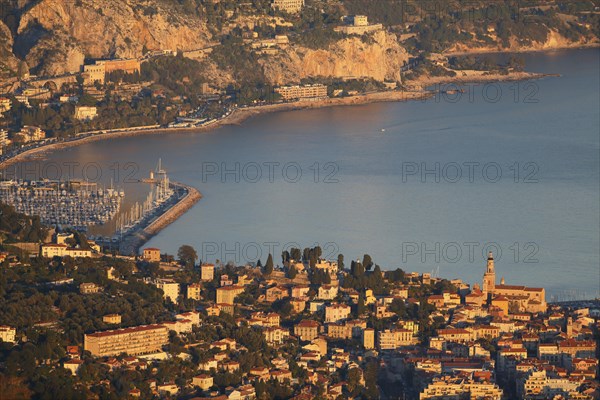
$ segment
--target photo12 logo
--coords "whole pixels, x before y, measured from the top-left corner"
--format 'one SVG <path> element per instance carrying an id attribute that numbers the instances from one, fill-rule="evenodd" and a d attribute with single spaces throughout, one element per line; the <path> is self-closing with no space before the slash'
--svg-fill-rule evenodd
<path id="1" fill-rule="evenodd" d="M 461 162 L 452 162 L 408 161 L 402 163 L 401 170 L 402 182 L 433 183 L 474 183 L 478 181 L 482 181 L 486 183 L 497 183 L 504 179 L 504 180 L 515 183 L 539 183 L 539 164 L 530 161 L 524 162 L 516 162 L 509 164 L 490 161 L 490 162 L 465 161 Z"/>
<path id="2" fill-rule="evenodd" d="M 222 263 L 233 262 L 238 265 L 247 264 L 255 264 L 260 260 L 263 264 L 271 253 L 276 264 L 280 259 L 283 252 L 291 252 L 292 249 L 301 249 L 306 248 L 295 242 L 281 242 L 277 241 L 267 242 L 212 242 L 208 241 L 201 243 L 201 248 L 199 256 L 202 261 L 208 261 L 213 262 L 219 259 Z M 321 258 L 326 259 L 336 259 L 339 254 L 339 247 L 337 243 L 333 242 L 326 242 L 321 244 L 315 243 L 308 248 L 315 248 L 319 247 L 321 250 Z"/>
<path id="3" fill-rule="evenodd" d="M 540 88 L 537 82 L 531 81 L 525 82 L 515 82 L 508 84 L 502 84 L 494 82 L 481 84 L 483 83 L 438 83 L 428 89 L 433 93 L 433 97 L 425 98 L 421 102 L 433 101 L 437 103 L 445 102 L 448 103 L 456 103 L 463 102 L 474 103 L 482 101 L 486 103 L 499 103 L 504 97 L 515 103 L 534 104 L 540 102 Z"/>
<path id="4" fill-rule="evenodd" d="M 138 164 L 134 162 L 114 162 L 108 165 L 104 165 L 98 162 L 58 161 L 28 161 L 24 162 L 12 164 L 0 172 L 4 179 L 16 179 L 28 181 L 45 180 L 54 181 L 77 180 L 82 180 L 90 183 L 111 182 L 115 185 L 130 183 L 136 183 L 140 181 L 140 168 Z"/>
<path id="5" fill-rule="evenodd" d="M 270 183 L 274 183 L 280 181 L 287 183 L 298 183 L 303 179 L 315 183 L 339 183 L 338 173 L 340 168 L 337 162 L 314 162 L 311 164 L 292 161 L 285 162 L 273 161 L 268 161 L 256 162 L 252 161 L 250 162 L 203 162 L 201 165 L 200 175 L 203 183 L 211 182 L 230 183 L 257 183 L 263 181 Z"/>
<path id="6" fill-rule="evenodd" d="M 498 261 L 505 257 L 510 257 L 508 262 L 521 263 L 538 263 L 539 246 L 536 242 L 530 241 L 522 243 L 516 242 L 504 245 L 496 242 L 488 242 L 482 243 L 477 241 L 467 242 L 460 242 L 453 241 L 449 242 L 401 242 L 402 263 L 411 263 L 438 264 L 442 263 L 451 264 L 461 263 L 466 264 L 480 263 L 483 260 L 487 260 L 489 252 L 492 252 L 494 259 Z"/>

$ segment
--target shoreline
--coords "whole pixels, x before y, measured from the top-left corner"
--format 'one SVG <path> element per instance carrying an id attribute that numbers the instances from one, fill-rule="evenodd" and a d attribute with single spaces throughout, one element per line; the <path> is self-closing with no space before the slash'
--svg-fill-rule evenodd
<path id="1" fill-rule="evenodd" d="M 122 255 L 137 255 L 141 247 L 162 230 L 175 221 L 185 213 L 202 198 L 202 194 L 195 188 L 179 182 L 171 182 L 170 184 L 174 189 L 185 193 L 183 197 L 179 197 L 175 203 L 174 203 L 155 219 L 148 224 L 125 236 L 119 244 L 119 253 Z"/>
<path id="2" fill-rule="evenodd" d="M 415 100 L 425 100 L 436 95 L 436 92 L 425 88 L 432 85 L 443 84 L 490 83 L 532 80 L 560 76 L 556 74 L 547 74 L 528 72 L 515 72 L 507 75 L 495 74 L 483 75 L 470 75 L 450 77 L 429 77 L 408 82 L 414 85 L 417 89 L 410 91 L 387 91 L 375 92 L 345 97 L 314 100 L 304 100 L 287 103 L 279 103 L 243 108 L 236 108 L 228 115 L 203 126 L 185 127 L 134 127 L 120 128 L 113 130 L 103 130 L 103 133 L 90 133 L 90 135 L 62 142 L 55 142 L 24 151 L 12 157 L 0 162 L 0 171 L 16 163 L 24 162 L 41 155 L 102 140 L 106 140 L 145 135 L 153 135 L 175 133 L 202 133 L 209 132 L 228 125 L 238 125 L 249 119 L 260 115 L 278 112 L 345 106 L 361 105 L 385 102 L 401 102 Z"/>
<path id="3" fill-rule="evenodd" d="M 518 54 L 552 52 L 557 51 L 578 50 L 582 50 L 600 48 L 600 42 L 595 42 L 591 43 L 584 43 L 573 46 L 568 45 L 543 48 L 523 48 L 511 50 L 496 48 L 483 48 L 467 51 L 454 51 L 442 52 L 441 54 L 448 57 L 453 56 L 483 55 L 490 54 Z"/>
<path id="4" fill-rule="evenodd" d="M 34 157 L 97 141 L 135 136 L 193 132 L 198 133 L 210 132 L 227 125 L 240 125 L 248 119 L 265 114 L 278 112 L 344 106 L 361 105 L 384 102 L 400 102 L 414 100 L 425 100 L 436 95 L 437 91 L 427 90 L 426 87 L 438 84 L 450 84 L 463 85 L 469 83 L 480 83 L 485 82 L 492 83 L 539 79 L 559 75 L 525 72 L 515 72 L 507 75 L 493 74 L 470 75 L 450 77 L 430 77 L 410 82 L 417 85 L 418 89 L 411 91 L 391 91 L 373 92 L 349 97 L 299 101 L 288 103 L 281 103 L 243 108 L 236 108 L 223 118 L 199 127 L 172 128 L 164 127 L 137 127 L 123 128 L 113 131 L 106 131 L 65 142 L 52 143 L 28 150 L 0 162 L 0 171 L 16 163 L 27 161 Z M 149 224 L 129 235 L 119 244 L 119 254 L 136 254 L 143 245 L 184 214 L 202 198 L 202 194 L 195 188 L 178 182 L 171 183 L 186 194 Z"/>

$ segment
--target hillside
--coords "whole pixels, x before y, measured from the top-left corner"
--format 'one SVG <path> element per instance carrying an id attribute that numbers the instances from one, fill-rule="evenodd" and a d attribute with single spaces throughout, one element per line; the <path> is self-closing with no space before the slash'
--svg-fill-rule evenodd
<path id="1" fill-rule="evenodd" d="M 418 9 L 408 13 L 393 0 L 374 3 L 366 0 L 345 0 L 339 3 L 310 0 L 298 16 L 272 11 L 269 0 L 257 0 L 243 4 L 232 0 L 147 0 L 140 2 L 133 0 L 23 0 L 17 8 L 8 0 L 2 0 L 0 31 L 0 78 L 18 75 L 19 65 L 28 67 L 32 74 L 44 76 L 78 71 L 86 58 L 134 58 L 152 50 L 196 50 L 232 37 L 267 39 L 279 33 L 290 36 L 291 45 L 281 51 L 254 57 L 242 52 L 248 59 L 236 60 L 258 69 L 251 80 L 279 84 L 319 77 L 367 77 L 379 81 L 400 79 L 400 67 L 412 56 L 430 52 L 446 53 L 482 51 L 515 51 L 572 47 L 598 43 L 599 16 L 598 3 L 582 1 L 575 6 L 559 2 L 537 7 L 531 2 L 532 6 L 505 10 L 493 18 L 487 16 L 488 1 L 473 2 L 475 9 L 449 8 L 432 17 Z M 349 37 L 333 33 L 333 27 L 340 25 L 342 15 L 367 14 L 370 23 L 382 23 L 385 32 Z M 205 65 L 210 77 L 221 84 L 233 78 L 234 83 L 245 83 L 235 71 L 242 68 L 225 56 L 220 59 L 210 58 Z"/>

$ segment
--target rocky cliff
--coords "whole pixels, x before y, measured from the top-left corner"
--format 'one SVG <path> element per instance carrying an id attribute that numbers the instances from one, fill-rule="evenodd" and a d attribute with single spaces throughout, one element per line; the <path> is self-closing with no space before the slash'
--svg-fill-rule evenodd
<path id="1" fill-rule="evenodd" d="M 382 31 L 375 33 L 367 39 L 355 36 L 345 38 L 332 44 L 326 49 L 311 49 L 295 46 L 287 48 L 279 54 L 263 58 L 260 62 L 263 66 L 265 75 L 270 84 L 277 84 L 296 82 L 303 78 L 320 76 L 329 77 L 369 77 L 379 81 L 389 80 L 394 81 L 400 81 L 400 69 L 409 56 L 405 49 L 400 45 L 395 35 Z"/>
<path id="2" fill-rule="evenodd" d="M 190 50 L 203 47 L 211 38 L 205 23 L 199 18 L 190 18 L 176 5 L 153 1 L 119 0 L 41 0 L 26 10 L 21 16 L 16 33 L 15 42 L 18 55 L 27 61 L 34 73 L 41 75 L 77 71 L 85 57 L 99 58 L 106 57 L 128 58 L 141 56 L 144 46 L 148 49 Z"/>
<path id="3" fill-rule="evenodd" d="M 19 61 L 12 52 L 13 38 L 9 28 L 0 20 L 0 79 L 15 75 L 18 67 Z"/>

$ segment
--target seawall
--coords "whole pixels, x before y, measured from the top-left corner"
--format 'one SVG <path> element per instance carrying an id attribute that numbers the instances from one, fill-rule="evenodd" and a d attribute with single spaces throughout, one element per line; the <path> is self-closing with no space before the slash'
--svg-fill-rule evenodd
<path id="1" fill-rule="evenodd" d="M 123 255 L 133 255 L 137 254 L 139 249 L 149 240 L 163 229 L 175 221 L 203 197 L 197 189 L 190 186 L 177 182 L 171 182 L 170 186 L 182 196 L 163 213 L 147 225 L 124 237 L 119 246 L 119 252 Z"/>

